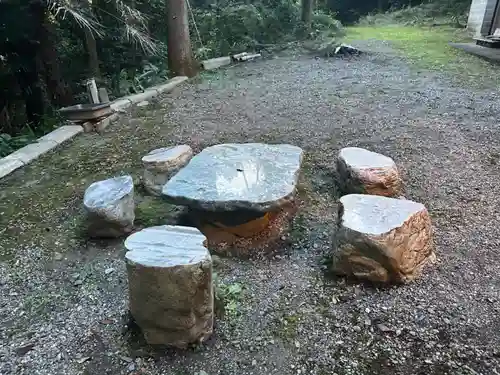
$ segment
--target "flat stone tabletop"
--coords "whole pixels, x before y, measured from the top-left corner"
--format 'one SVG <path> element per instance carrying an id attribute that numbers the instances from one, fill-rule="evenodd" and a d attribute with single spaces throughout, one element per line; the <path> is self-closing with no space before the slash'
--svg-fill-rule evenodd
<path id="1" fill-rule="evenodd" d="M 264 212 L 280 207 L 292 199 L 297 185 L 304 150 L 296 146 L 286 144 L 272 145 L 257 143 L 245 144 L 224 144 L 212 146 L 205 149 L 199 154 L 192 158 L 188 165 L 182 169 L 173 177 L 169 180 L 163 188 L 163 194 L 172 204 L 185 205 L 198 209 L 212 211 L 220 211 L 249 210 Z"/>

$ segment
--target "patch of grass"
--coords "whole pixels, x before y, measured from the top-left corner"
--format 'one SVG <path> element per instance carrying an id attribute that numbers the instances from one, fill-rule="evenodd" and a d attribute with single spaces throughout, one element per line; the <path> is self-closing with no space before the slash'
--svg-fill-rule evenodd
<path id="1" fill-rule="evenodd" d="M 169 224 L 174 225 L 178 224 L 179 216 L 183 213 L 183 208 L 181 207 L 170 204 L 158 197 L 148 196 L 144 196 L 137 204 L 135 210 L 136 217 L 135 224 L 147 227 Z"/>
<path id="2" fill-rule="evenodd" d="M 277 322 L 277 326 L 274 332 L 275 337 L 279 338 L 285 342 L 289 342 L 296 338 L 298 334 L 298 327 L 300 323 L 301 316 L 297 314 L 291 314 L 281 317 Z"/>
<path id="3" fill-rule="evenodd" d="M 395 25 L 387 26 L 360 26 L 348 28 L 347 42 L 358 40 L 378 40 L 389 41 L 402 56 L 407 58 L 415 68 L 437 71 L 451 75 L 467 85 L 486 87 L 496 87 L 500 82 L 500 73 L 494 64 L 475 56 L 466 53 L 450 46 L 448 42 L 470 42 L 471 38 L 463 30 L 449 27 L 415 27 Z"/>

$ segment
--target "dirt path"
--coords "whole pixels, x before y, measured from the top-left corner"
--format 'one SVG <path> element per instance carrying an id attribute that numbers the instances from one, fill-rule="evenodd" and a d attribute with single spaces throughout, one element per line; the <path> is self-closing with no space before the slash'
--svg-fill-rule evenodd
<path id="1" fill-rule="evenodd" d="M 500 202 L 498 186 L 500 175 L 500 136 L 498 120 L 500 94 L 452 86 L 445 78 L 428 73 L 413 74 L 405 63 L 389 55 L 370 55 L 351 61 L 286 56 L 235 67 L 210 76 L 127 117 L 102 136 L 85 134 L 58 152 L 50 155 L 0 182 L 0 374 L 163 374 L 167 375 L 368 374 L 500 374 Z M 214 337 L 205 346 L 185 352 L 154 351 L 143 344 L 134 330 L 127 326 L 127 282 L 121 242 L 88 242 L 81 233 L 81 201 L 85 187 L 94 180 L 122 173 L 140 174 L 140 157 L 151 149 L 185 142 L 197 149 L 226 141 L 291 143 L 303 147 L 307 153 L 300 193 L 307 204 L 295 220 L 289 235 L 289 247 L 272 257 L 245 261 L 225 259 L 218 260 L 217 271 L 225 285 L 239 284 L 244 291 L 231 297 L 237 308 L 218 321 Z M 323 260 L 330 253 L 336 215 L 335 155 L 342 146 L 362 146 L 392 156 L 401 167 L 406 187 L 406 197 L 426 204 L 435 224 L 438 263 L 414 284 L 396 288 L 380 289 L 325 276 Z M 175 222 L 176 208 L 138 193 L 138 225 Z"/>

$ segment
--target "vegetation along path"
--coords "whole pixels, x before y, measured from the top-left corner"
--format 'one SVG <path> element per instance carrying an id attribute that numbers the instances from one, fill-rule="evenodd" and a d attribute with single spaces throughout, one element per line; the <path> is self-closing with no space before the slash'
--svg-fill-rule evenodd
<path id="1" fill-rule="evenodd" d="M 364 49 L 379 50 L 354 59 L 316 59 L 309 55 L 287 53 L 270 59 L 237 66 L 196 79 L 177 92 L 164 97 L 146 107 L 135 109 L 102 135 L 86 134 L 0 182 L 0 374 L 164 374 L 168 375 L 305 374 L 500 374 L 500 261 L 499 132 L 500 95 L 497 90 L 477 88 L 453 77 L 415 65 L 392 51 L 391 44 L 374 41 L 359 42 Z M 141 176 L 141 157 L 153 148 L 186 143 L 198 152 L 206 146 L 225 142 L 288 142 L 306 149 L 306 157 L 299 193 L 304 203 L 279 253 L 246 260 L 216 258 L 216 271 L 225 301 L 224 314 L 217 319 L 214 336 L 203 346 L 185 352 L 147 348 L 127 316 L 127 282 L 122 241 L 89 242 L 81 232 L 83 190 L 93 181 L 124 173 Z M 331 250 L 337 212 L 335 159 L 340 147 L 357 146 L 392 156 L 401 168 L 406 187 L 405 196 L 427 205 L 433 219 L 438 260 L 418 281 L 402 287 L 384 288 L 333 278 L 324 269 Z M 138 191 L 137 224 L 143 226 L 178 222 L 178 209 Z M 493 77 L 494 67 L 485 68 L 486 77 Z M 476 60 L 466 60 L 472 72 Z"/>

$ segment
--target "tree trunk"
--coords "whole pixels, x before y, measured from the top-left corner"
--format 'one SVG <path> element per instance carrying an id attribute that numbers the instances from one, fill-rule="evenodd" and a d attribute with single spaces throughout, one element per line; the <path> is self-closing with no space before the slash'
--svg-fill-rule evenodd
<path id="1" fill-rule="evenodd" d="M 49 19 L 45 7 L 39 3 L 30 7 L 32 12 L 33 20 L 38 23 L 38 32 L 36 38 L 39 44 L 38 57 L 41 61 L 44 67 L 44 74 L 48 93 L 53 104 L 61 106 L 72 105 L 72 95 L 69 87 L 63 78 L 56 48 L 55 47 L 55 37 L 54 26 Z"/>
<path id="2" fill-rule="evenodd" d="M 39 127 L 45 113 L 45 103 L 43 90 L 40 84 L 36 58 L 35 48 L 27 43 L 22 47 L 18 47 L 20 51 L 25 52 L 21 55 L 25 64 L 15 73 L 22 92 L 26 108 L 26 114 L 28 122 L 35 128 Z"/>
<path id="3" fill-rule="evenodd" d="M 191 77 L 197 74 L 197 67 L 193 57 L 190 40 L 188 16 L 187 8 L 185 0 L 166 0 L 167 25 L 168 37 L 167 41 L 168 57 L 168 64 L 170 72 L 174 75 L 179 76 L 186 76 Z"/>
<path id="4" fill-rule="evenodd" d="M 312 20 L 313 4 L 313 0 L 302 0 L 302 20 L 308 31 L 311 27 Z"/>
<path id="5" fill-rule="evenodd" d="M 88 63 L 89 71 L 92 77 L 97 79 L 101 77 L 100 71 L 98 54 L 97 49 L 97 44 L 94 36 L 91 31 L 84 27 L 85 37 L 85 45 L 88 56 Z"/>

